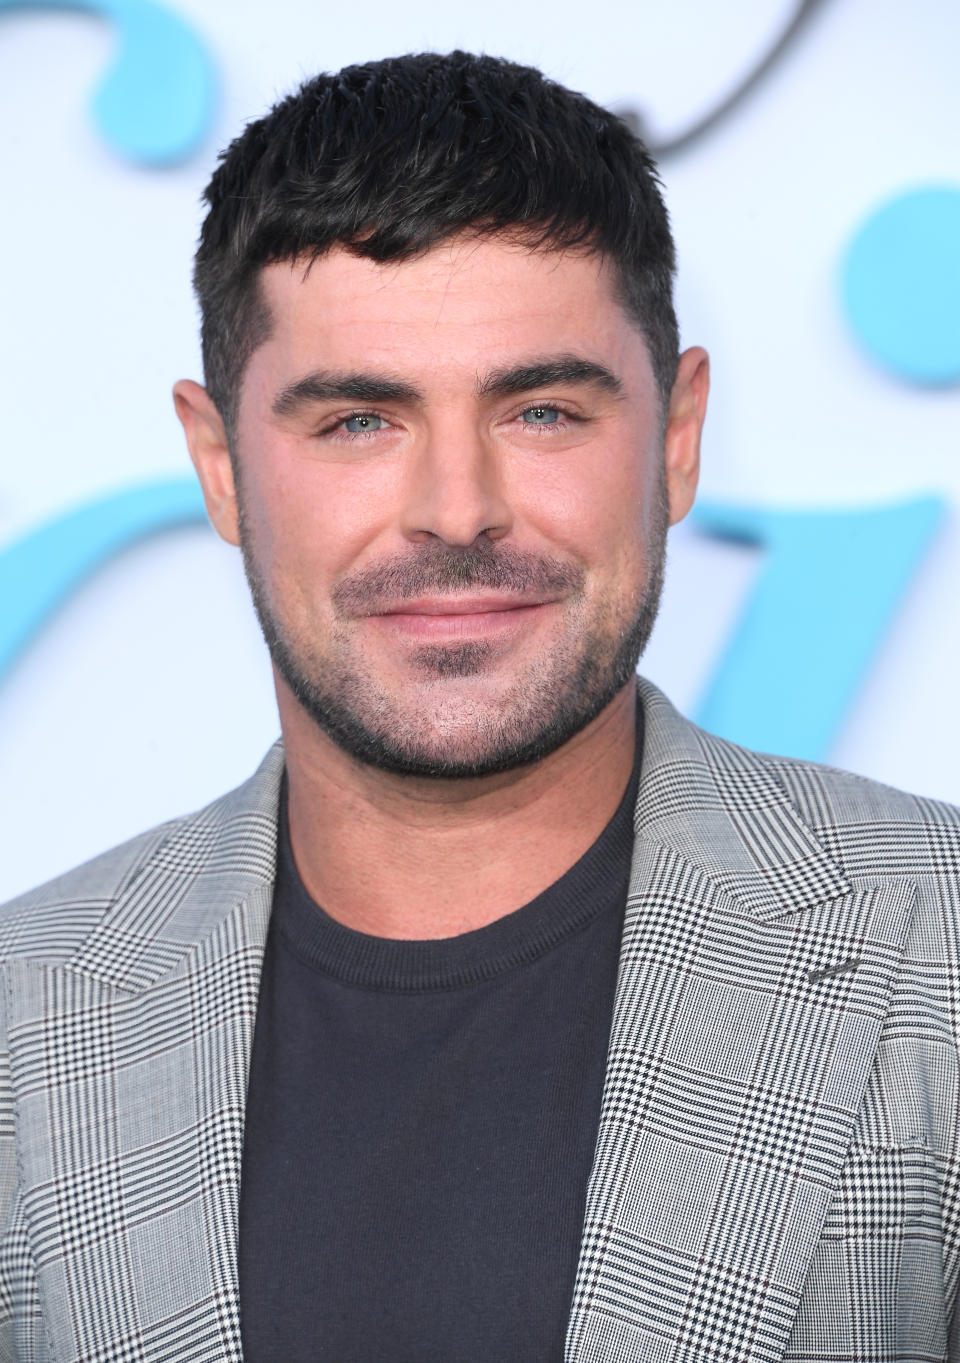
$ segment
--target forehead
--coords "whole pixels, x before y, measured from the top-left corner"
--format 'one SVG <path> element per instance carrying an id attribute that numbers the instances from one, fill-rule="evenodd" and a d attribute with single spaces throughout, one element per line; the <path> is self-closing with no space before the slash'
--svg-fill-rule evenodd
<path id="1" fill-rule="evenodd" d="M 470 377 L 534 353 L 569 352 L 596 359 L 626 375 L 636 370 L 640 385 L 652 380 L 643 335 L 621 305 L 610 265 L 594 252 L 533 249 L 505 237 L 453 237 L 409 260 L 378 263 L 336 247 L 308 264 L 301 260 L 278 262 L 263 268 L 260 287 L 271 318 L 270 336 L 253 363 L 287 379 L 294 370 L 313 364 L 386 367 L 395 372 Z"/>

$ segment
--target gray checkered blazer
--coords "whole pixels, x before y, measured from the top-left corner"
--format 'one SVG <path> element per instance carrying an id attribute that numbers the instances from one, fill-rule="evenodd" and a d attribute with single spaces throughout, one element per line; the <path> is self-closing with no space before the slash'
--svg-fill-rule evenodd
<path id="1" fill-rule="evenodd" d="M 836 771 L 753 754 L 696 730 L 645 682 L 646 729 L 633 865 L 603 1103 L 566 1349 L 568 1363 L 742 1363 L 746 1360 L 870 1363 L 960 1361 L 960 1325 L 953 1323 L 959 1273 L 957 1013 L 960 1008 L 960 814 Z M 0 1070 L 0 1357 L 22 1360 L 132 1360 L 240 1363 L 237 1224 L 246 1077 L 272 890 L 282 752 L 276 747 L 249 783 L 199 813 L 153 831 L 8 906 L 0 915 L 5 1033 Z"/>

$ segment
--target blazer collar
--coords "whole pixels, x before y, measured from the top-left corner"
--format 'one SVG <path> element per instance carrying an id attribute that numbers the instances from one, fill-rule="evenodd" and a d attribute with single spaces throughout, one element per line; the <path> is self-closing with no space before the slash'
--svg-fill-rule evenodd
<path id="1" fill-rule="evenodd" d="M 639 689 L 645 715 L 644 746 L 635 822 L 637 839 L 671 850 L 736 899 L 747 912 L 761 918 L 774 918 L 791 913 L 811 903 L 832 901 L 850 893 L 847 877 L 797 813 L 784 790 L 757 755 L 697 728 L 681 716 L 655 686 L 640 678 Z"/>
<path id="2" fill-rule="evenodd" d="M 179 969 L 188 956 L 219 928 L 232 911 L 254 894 L 271 895 L 275 876 L 279 794 L 284 764 L 283 746 L 277 741 L 249 781 L 192 816 L 176 821 L 150 860 L 119 888 L 109 909 L 65 968 L 125 992 L 139 992 Z"/>
<path id="3" fill-rule="evenodd" d="M 798 815 L 782 788 L 754 755 L 701 730 L 682 717 L 652 683 L 638 681 L 645 716 L 644 743 L 635 825 L 637 840 L 670 849 L 739 901 L 748 913 L 767 919 L 790 913 L 808 903 L 830 901 L 850 893 L 846 877 Z M 283 767 L 283 748 L 277 742 L 249 781 L 192 817 L 178 821 L 144 868 L 123 887 L 67 968 L 124 991 L 138 992 L 172 971 L 256 888 L 271 890 L 275 875 L 278 800 Z"/>

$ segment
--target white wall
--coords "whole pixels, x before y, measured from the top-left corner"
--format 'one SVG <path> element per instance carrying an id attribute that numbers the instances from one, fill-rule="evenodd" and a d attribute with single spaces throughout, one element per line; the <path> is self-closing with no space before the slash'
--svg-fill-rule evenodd
<path id="1" fill-rule="evenodd" d="M 323 9 L 300 0 L 245 7 L 223 0 L 184 0 L 178 7 L 207 40 L 220 70 L 221 93 L 213 128 L 198 155 L 179 168 L 157 171 L 125 164 L 105 146 L 87 116 L 88 95 L 112 50 L 112 31 L 92 16 L 17 9 L 0 14 L 0 108 L 3 120 L 0 333 L 3 435 L 0 463 L 0 547 L 73 504 L 148 477 L 186 473 L 187 462 L 168 396 L 173 379 L 200 373 L 194 309 L 188 280 L 201 194 L 219 146 L 304 75 L 410 49 L 465 46 L 530 61 L 605 104 L 642 106 L 654 133 L 665 136 L 694 121 L 750 67 L 793 10 L 784 0 L 617 2 L 494 0 L 470 10 L 429 0 Z M 960 507 L 960 386 L 931 390 L 904 384 L 872 365 L 844 324 L 837 282 L 842 253 L 859 223 L 886 197 L 929 181 L 960 184 L 959 7 L 950 0 L 827 0 L 784 61 L 734 115 L 662 168 L 680 253 L 679 306 L 684 338 L 712 349 L 715 387 L 706 446 L 705 489 L 710 495 L 787 505 L 860 504 L 934 490 Z M 120 556 L 79 591 L 0 681 L 0 900 L 157 821 L 205 801 L 248 774 L 277 730 L 268 670 L 234 554 L 199 527 L 161 536 Z M 960 532 L 951 516 L 893 623 L 831 759 L 883 780 L 960 801 L 960 737 L 955 717 Z M 691 710 L 758 568 L 755 553 L 711 543 L 682 528 L 675 533 L 665 606 L 644 670 Z"/>

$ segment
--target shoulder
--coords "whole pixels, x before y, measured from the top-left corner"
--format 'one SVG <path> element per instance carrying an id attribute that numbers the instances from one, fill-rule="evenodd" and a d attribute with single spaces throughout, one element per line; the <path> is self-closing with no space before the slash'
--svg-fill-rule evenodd
<path id="1" fill-rule="evenodd" d="M 644 711 L 644 754 L 637 814 L 638 824 L 651 826 L 662 839 L 676 841 L 695 862 L 697 839 L 713 838 L 742 858 L 760 857 L 766 866 L 788 865 L 794 850 L 809 837 L 849 877 L 919 877 L 929 872 L 957 877 L 960 866 L 960 810 L 948 803 L 920 796 L 839 769 L 809 761 L 753 751 L 700 728 L 681 715 L 657 689 L 641 677 L 638 688 Z"/>
<path id="2" fill-rule="evenodd" d="M 0 907 L 0 957 L 42 950 L 48 958 L 68 958 L 93 926 L 136 880 L 143 867 L 148 864 L 178 827 L 189 822 L 188 816 L 157 826 L 65 873 L 18 896 Z"/>
<path id="3" fill-rule="evenodd" d="M 230 862 L 242 873 L 251 863 L 269 865 L 274 853 L 277 799 L 283 768 L 283 750 L 277 743 L 248 781 L 197 811 L 156 826 L 0 906 L 0 959 L 23 955 L 40 955 L 49 962 L 69 960 L 89 933 L 116 904 L 135 893 L 148 874 L 153 892 L 165 883 L 176 886 Z"/>
<path id="4" fill-rule="evenodd" d="M 950 827 L 960 827 L 960 808 L 950 803 L 909 792 L 851 772 L 815 762 L 757 753 L 755 757 L 787 790 L 798 805 L 808 810 L 812 817 L 836 813 L 852 820 L 901 820 L 908 823 L 930 822 Z"/>
<path id="5" fill-rule="evenodd" d="M 136 886 L 145 869 L 155 864 L 166 848 L 184 834 L 199 816 L 195 814 L 161 824 L 0 906 L 0 963 L 16 956 L 34 956 L 54 965 L 71 959 L 91 931 L 115 905 Z"/>
<path id="6" fill-rule="evenodd" d="M 755 757 L 782 788 L 798 814 L 823 844 L 829 847 L 850 874 L 902 870 L 906 875 L 947 874 L 956 877 L 960 867 L 960 809 L 949 803 L 907 792 L 858 775 L 820 764 L 756 753 Z"/>

